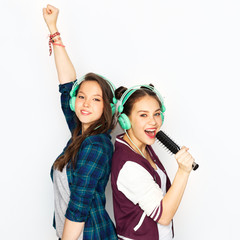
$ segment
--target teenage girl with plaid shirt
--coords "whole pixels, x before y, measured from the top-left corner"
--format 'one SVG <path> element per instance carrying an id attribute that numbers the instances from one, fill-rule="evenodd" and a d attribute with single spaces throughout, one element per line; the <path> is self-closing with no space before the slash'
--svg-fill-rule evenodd
<path id="1" fill-rule="evenodd" d="M 63 151 L 54 163 L 51 172 L 54 188 L 54 204 L 55 208 L 54 221 L 57 237 L 62 240 L 91 239 L 97 240 L 104 239 L 112 240 L 117 239 L 114 226 L 105 209 L 105 190 L 109 177 L 111 166 L 111 160 L 113 152 L 113 146 L 111 142 L 109 134 L 115 125 L 114 120 L 114 109 L 116 102 L 114 96 L 114 88 L 111 83 L 99 75 L 92 73 L 85 75 L 81 81 L 76 81 L 76 73 L 71 61 L 69 58 L 57 28 L 57 21 L 59 10 L 50 5 L 43 9 L 43 16 L 48 28 L 50 32 L 50 38 L 49 45 L 51 54 L 53 47 L 56 67 L 60 84 L 59 88 L 61 95 L 61 101 L 62 109 L 71 133 L 71 137 Z"/>

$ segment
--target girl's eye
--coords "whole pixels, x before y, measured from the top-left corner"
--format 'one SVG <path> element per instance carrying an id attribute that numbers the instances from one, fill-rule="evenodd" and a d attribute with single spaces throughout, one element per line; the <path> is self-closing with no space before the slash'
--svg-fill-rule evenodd
<path id="1" fill-rule="evenodd" d="M 100 102 L 100 99 L 95 98 L 92 100 Z"/>
<path id="2" fill-rule="evenodd" d="M 148 115 L 146 114 L 141 114 L 140 117 L 146 117 Z"/>
<path id="3" fill-rule="evenodd" d="M 84 96 L 80 95 L 79 94 L 78 98 L 83 99 L 84 99 Z"/>
<path id="4" fill-rule="evenodd" d="M 160 116 L 161 114 L 160 113 L 156 113 L 155 116 Z"/>

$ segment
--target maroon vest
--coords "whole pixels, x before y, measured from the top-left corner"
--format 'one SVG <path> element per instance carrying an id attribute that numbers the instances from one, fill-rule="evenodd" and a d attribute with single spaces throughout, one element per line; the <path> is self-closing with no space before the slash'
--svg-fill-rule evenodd
<path id="1" fill-rule="evenodd" d="M 140 165 L 146 169 L 153 178 L 156 183 L 161 187 L 161 181 L 159 176 L 155 169 L 151 166 L 149 162 L 144 158 L 131 149 L 128 144 L 121 137 L 124 135 L 122 134 L 116 137 L 125 142 L 128 146 L 120 142 L 116 141 L 115 144 L 115 151 L 113 155 L 112 161 L 111 180 L 113 195 L 114 218 L 115 216 L 117 234 L 128 238 L 140 240 L 144 240 L 148 239 L 155 240 L 159 240 L 159 236 L 158 232 L 157 223 L 150 217 L 146 216 L 140 228 L 136 231 L 134 231 L 134 228 L 138 223 L 143 213 L 143 211 L 138 204 L 136 205 L 125 196 L 122 192 L 118 190 L 117 185 L 117 181 L 118 175 L 123 166 L 127 161 L 131 161 L 136 163 Z M 148 149 L 152 156 L 153 160 L 158 167 L 166 174 L 167 179 L 166 188 L 166 192 L 170 188 L 171 184 L 168 176 L 163 166 L 151 146 L 147 146 Z"/>

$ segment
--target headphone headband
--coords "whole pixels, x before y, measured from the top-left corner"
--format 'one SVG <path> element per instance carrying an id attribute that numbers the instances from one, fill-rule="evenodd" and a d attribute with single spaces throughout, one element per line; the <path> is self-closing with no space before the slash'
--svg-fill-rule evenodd
<path id="1" fill-rule="evenodd" d="M 72 97 L 76 96 L 76 92 L 78 88 L 78 87 L 83 80 L 84 80 L 85 76 L 85 75 L 75 81 L 70 92 L 70 96 Z"/>
<path id="2" fill-rule="evenodd" d="M 114 84 L 109 80 L 103 76 L 99 74 L 96 74 L 105 80 L 107 82 L 111 89 L 113 96 L 113 104 L 117 104 L 117 99 L 115 97 L 115 92 L 116 88 Z"/>
<path id="3" fill-rule="evenodd" d="M 120 105 L 122 105 L 123 106 L 127 101 L 132 94 L 136 91 L 140 89 L 142 88 L 140 87 L 144 87 L 156 93 L 156 94 L 160 101 L 162 106 L 161 108 L 161 112 L 163 112 L 163 114 L 166 110 L 165 105 L 164 107 L 164 102 L 163 98 L 159 92 L 158 91 L 158 90 L 153 87 L 149 85 L 136 85 L 132 87 L 131 87 L 124 92 L 119 101 L 120 101 Z"/>

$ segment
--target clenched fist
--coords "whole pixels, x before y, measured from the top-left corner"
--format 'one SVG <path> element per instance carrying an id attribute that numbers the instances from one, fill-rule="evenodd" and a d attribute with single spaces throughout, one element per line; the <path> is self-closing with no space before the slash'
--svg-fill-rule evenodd
<path id="1" fill-rule="evenodd" d="M 187 151 L 190 150 L 186 147 L 184 146 L 176 153 L 175 157 L 178 163 L 180 169 L 186 172 L 190 173 L 192 169 L 192 165 L 194 161 L 194 159 L 190 153 Z"/>
<path id="2" fill-rule="evenodd" d="M 48 27 L 51 34 L 55 32 L 57 32 L 57 20 L 59 12 L 59 10 L 55 7 L 51 5 L 48 4 L 46 8 L 43 8 L 43 16 L 46 23 Z"/>

